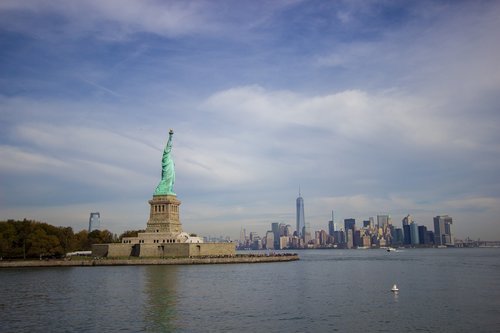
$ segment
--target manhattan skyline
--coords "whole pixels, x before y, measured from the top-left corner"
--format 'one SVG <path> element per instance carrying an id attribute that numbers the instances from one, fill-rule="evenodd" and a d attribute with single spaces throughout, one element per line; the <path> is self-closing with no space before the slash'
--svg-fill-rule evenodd
<path id="1" fill-rule="evenodd" d="M 358 1 L 258 1 L 233 3 L 222 1 L 84 1 L 2 1 L 0 5 L 0 219 L 34 219 L 79 230 L 87 228 L 90 212 L 101 213 L 101 227 L 117 233 L 143 227 L 148 215 L 147 201 L 156 187 L 161 171 L 161 154 L 171 127 L 177 133 L 172 156 L 176 166 L 176 192 L 182 203 L 180 211 L 183 228 L 201 235 L 227 234 L 236 239 L 242 226 L 263 233 L 272 221 L 294 224 L 298 184 L 305 202 L 305 221 L 314 230 L 324 227 L 333 209 L 338 220 L 388 214 L 398 221 L 410 213 L 418 223 L 430 224 L 434 215 L 452 215 L 456 238 L 500 239 L 500 119 L 498 94 L 500 90 L 500 3 L 493 1 Z"/>

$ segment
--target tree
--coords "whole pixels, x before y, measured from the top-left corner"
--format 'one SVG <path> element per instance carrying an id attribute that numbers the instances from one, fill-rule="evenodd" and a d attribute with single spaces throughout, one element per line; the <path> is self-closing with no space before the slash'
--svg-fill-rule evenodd
<path id="1" fill-rule="evenodd" d="M 90 250 L 92 244 L 112 243 L 119 241 L 117 235 L 112 233 L 108 230 L 95 230 L 89 233 L 85 229 L 75 234 L 71 227 L 59 227 L 46 223 L 32 221 L 25 219 L 21 221 L 10 220 L 6 221 L 0 221 L 0 257 L 5 258 L 24 258 L 46 256 L 61 256 L 68 252 Z"/>
<path id="2" fill-rule="evenodd" d="M 31 257 L 54 256 L 59 256 L 63 254 L 63 248 L 62 248 L 58 238 L 54 235 L 48 235 L 42 226 L 38 226 L 29 236 L 26 241 L 27 245 L 27 256 Z"/>
<path id="3" fill-rule="evenodd" d="M 32 232 L 33 230 L 32 221 L 27 221 L 29 220 L 25 219 L 21 222 L 15 224 L 17 230 L 18 236 L 18 252 L 22 252 L 23 259 L 26 259 L 27 253 L 27 240 L 29 236 Z"/>
<path id="4" fill-rule="evenodd" d="M 91 244 L 88 236 L 89 234 L 87 230 L 82 230 L 76 234 L 75 235 L 75 241 L 74 239 L 75 245 L 75 250 L 81 250 L 79 251 L 86 250 L 90 250 L 91 248 Z"/>
<path id="5" fill-rule="evenodd" d="M 61 227 L 59 228 L 58 229 L 58 237 L 62 247 L 65 253 L 75 251 L 77 248 L 76 243 L 76 239 L 72 228 L 70 227 Z"/>
<path id="6" fill-rule="evenodd" d="M 116 241 L 116 239 L 115 235 L 108 230 L 94 230 L 88 234 L 89 242 L 91 244 L 101 244 L 112 243 Z"/>
<path id="7" fill-rule="evenodd" d="M 138 235 L 138 233 L 142 233 L 146 231 L 144 230 L 128 230 L 124 232 L 119 236 L 119 241 L 121 242 L 124 237 L 137 237 Z"/>
<path id="8" fill-rule="evenodd" d="M 16 244 L 18 237 L 15 227 L 12 222 L 0 222 L 0 257 L 11 257 L 16 247 Z"/>

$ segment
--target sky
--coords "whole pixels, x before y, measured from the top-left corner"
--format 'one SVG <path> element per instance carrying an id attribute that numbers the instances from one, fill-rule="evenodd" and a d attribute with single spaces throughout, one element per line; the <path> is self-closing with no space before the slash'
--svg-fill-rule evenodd
<path id="1" fill-rule="evenodd" d="M 455 237 L 500 241 L 500 1 L 310 1 L 290 0 L 262 1 L 4 0 L 0 2 L 0 220 L 29 218 L 79 230 L 87 229 L 90 212 L 101 212 L 101 228 L 117 233 L 147 226 L 150 199 L 160 179 L 162 153 L 170 128 L 175 130 L 172 154 L 176 170 L 175 190 L 181 202 L 180 212 L 183 230 L 205 236 L 228 235 L 237 239 L 242 228 L 264 234 L 273 221 L 295 226 L 295 201 L 300 191 L 305 203 L 305 218 L 312 230 L 326 229 L 333 210 L 338 225 L 346 218 L 356 218 L 358 227 L 368 217 L 389 214 L 397 227 L 408 213 L 420 224 L 433 230 L 433 216 L 449 214 L 453 219 Z"/>

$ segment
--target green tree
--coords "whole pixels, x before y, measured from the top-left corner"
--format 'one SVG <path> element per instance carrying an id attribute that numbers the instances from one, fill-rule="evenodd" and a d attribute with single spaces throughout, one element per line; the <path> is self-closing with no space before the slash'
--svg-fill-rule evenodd
<path id="1" fill-rule="evenodd" d="M 89 237 L 90 244 L 99 244 L 112 243 L 116 240 L 115 239 L 114 235 L 108 230 L 93 230 L 93 231 L 89 233 L 88 237 Z"/>
<path id="2" fill-rule="evenodd" d="M 86 250 L 90 250 L 91 248 L 91 244 L 89 240 L 89 234 L 87 230 L 81 230 L 81 231 L 74 235 L 75 239 L 74 241 L 76 246 L 75 250 L 79 250 L 81 251 Z"/>
<path id="3" fill-rule="evenodd" d="M 76 250 L 76 239 L 72 228 L 70 227 L 60 227 L 58 231 L 58 237 L 62 247 L 64 251 L 64 253 L 71 252 Z"/>
<path id="4" fill-rule="evenodd" d="M 144 230 L 128 230 L 124 232 L 119 236 L 119 242 L 121 242 L 122 241 L 124 237 L 137 237 L 138 235 L 138 233 L 142 233 L 146 231 Z"/>
<path id="5" fill-rule="evenodd" d="M 54 256 L 59 256 L 63 254 L 63 248 L 62 248 L 58 238 L 54 235 L 48 235 L 42 226 L 38 225 L 35 229 L 29 236 L 26 241 L 27 245 L 27 256 L 31 257 Z"/>
<path id="6" fill-rule="evenodd" d="M 29 245 L 28 242 L 28 238 L 33 231 L 34 227 L 33 226 L 33 222 L 26 219 L 14 224 L 16 228 L 18 236 L 16 250 L 14 253 L 14 256 L 17 257 L 21 254 L 24 260 L 27 256 L 27 250 Z"/>
<path id="7" fill-rule="evenodd" d="M 5 258 L 22 258 L 46 256 L 61 256 L 68 252 L 90 250 L 92 244 L 97 244 L 119 242 L 117 235 L 107 230 L 95 230 L 90 233 L 86 230 L 82 230 L 75 234 L 71 227 L 59 227 L 43 222 L 38 222 L 25 219 L 21 221 L 10 220 L 4 221 L 0 221 L 0 257 Z"/>
<path id="8" fill-rule="evenodd" d="M 12 222 L 0 222 L 0 257 L 12 257 L 15 249 L 18 237 L 15 227 Z"/>

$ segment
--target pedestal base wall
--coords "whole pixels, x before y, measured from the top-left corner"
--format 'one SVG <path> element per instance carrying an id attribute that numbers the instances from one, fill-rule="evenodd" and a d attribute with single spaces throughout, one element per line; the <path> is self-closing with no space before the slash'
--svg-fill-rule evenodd
<path id="1" fill-rule="evenodd" d="M 177 257 L 217 256 L 230 256 L 236 254 L 234 243 L 187 243 L 165 244 L 134 244 L 112 243 L 110 244 L 96 244 L 92 245 L 92 255 L 98 257 L 128 257 L 132 256 L 148 258 Z"/>

